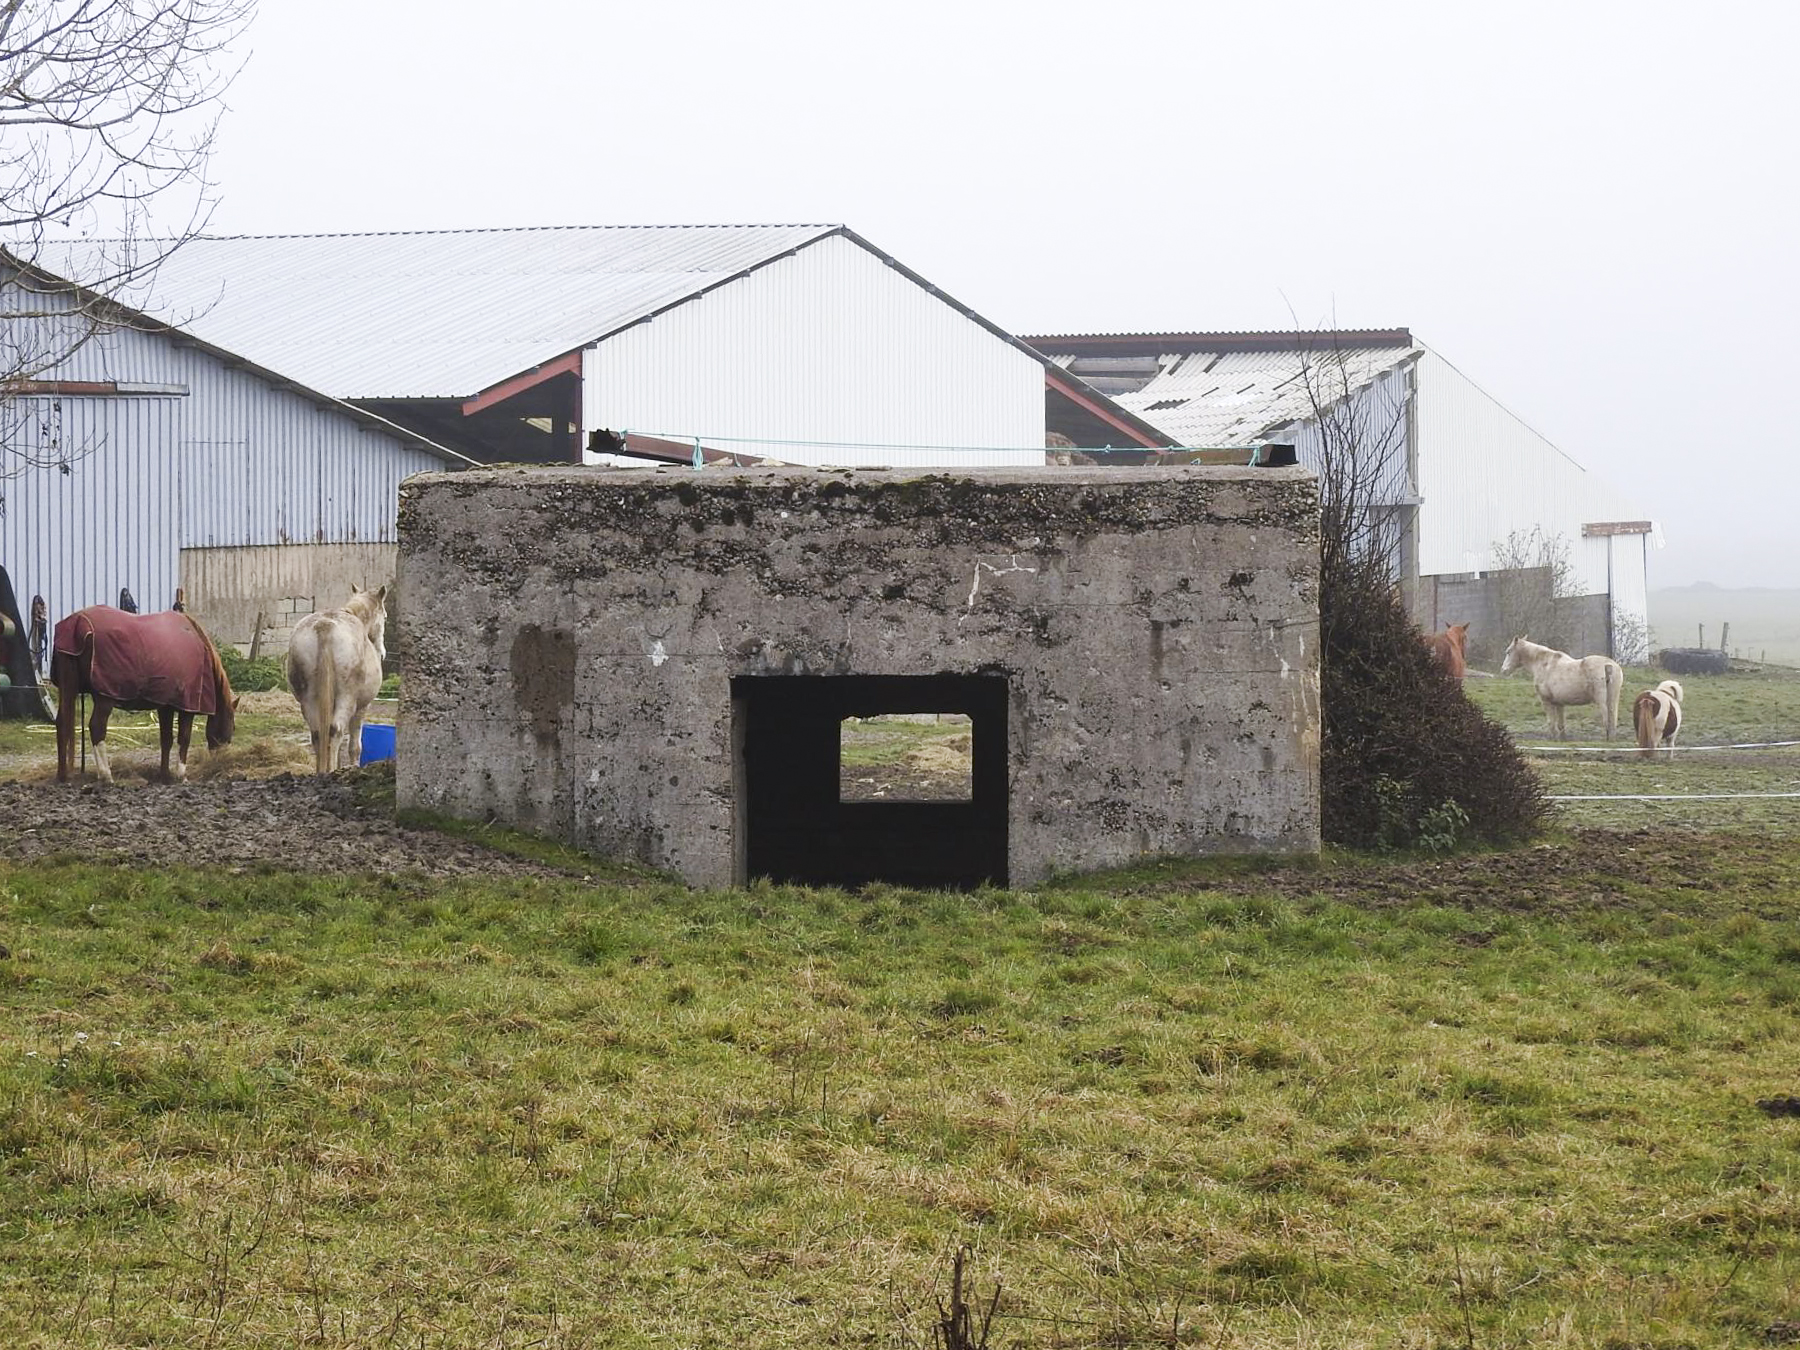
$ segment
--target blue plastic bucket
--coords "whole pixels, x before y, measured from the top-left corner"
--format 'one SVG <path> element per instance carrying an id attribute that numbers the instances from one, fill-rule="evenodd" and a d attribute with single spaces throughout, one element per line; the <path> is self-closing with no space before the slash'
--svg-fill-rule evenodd
<path id="1" fill-rule="evenodd" d="M 394 758 L 396 750 L 396 731 L 393 725 L 364 722 L 362 729 L 359 764 L 365 764 Z"/>

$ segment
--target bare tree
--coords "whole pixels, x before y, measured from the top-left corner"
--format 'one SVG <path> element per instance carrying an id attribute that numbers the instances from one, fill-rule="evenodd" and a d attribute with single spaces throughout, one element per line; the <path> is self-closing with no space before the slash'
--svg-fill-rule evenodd
<path id="1" fill-rule="evenodd" d="M 180 244 L 204 228 L 216 199 L 207 173 L 223 95 L 238 67 L 229 51 L 253 15 L 256 0 L 0 0 L 0 483 L 33 468 L 66 464 L 83 450 L 62 436 L 60 410 L 45 401 L 44 379 L 97 336 L 127 320 L 128 306 L 144 297 L 158 267 Z"/>
<path id="2" fill-rule="evenodd" d="M 1568 647 L 1576 635 L 1571 628 L 1571 611 L 1564 602 L 1577 593 L 1574 565 L 1568 541 L 1561 534 L 1547 534 L 1536 525 L 1528 530 L 1514 530 L 1491 547 L 1494 567 L 1491 577 L 1494 605 L 1503 635 L 1495 635 L 1499 644 L 1522 635 L 1551 646 Z"/>
<path id="3" fill-rule="evenodd" d="M 1384 387 L 1385 378 L 1406 378 L 1403 371 L 1386 374 L 1391 367 L 1364 369 L 1333 332 L 1304 335 L 1298 349 L 1298 379 L 1303 385 L 1309 413 L 1298 429 L 1298 455 L 1318 474 L 1321 509 L 1321 581 L 1325 588 L 1351 579 L 1391 586 L 1400 581 L 1404 544 L 1414 511 L 1406 398 Z"/>

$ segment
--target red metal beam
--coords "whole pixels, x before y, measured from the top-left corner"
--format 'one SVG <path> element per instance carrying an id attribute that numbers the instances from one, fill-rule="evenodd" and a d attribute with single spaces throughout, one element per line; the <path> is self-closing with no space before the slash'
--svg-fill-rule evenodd
<path id="1" fill-rule="evenodd" d="M 1118 430 L 1135 445 L 1147 448 L 1162 448 L 1168 441 L 1151 437 L 1122 419 L 1106 407 L 1096 402 L 1064 377 L 1057 367 L 1045 365 L 1046 383 L 1085 411 Z"/>
<path id="2" fill-rule="evenodd" d="M 639 433 L 627 432 L 624 437 L 622 450 L 613 452 L 674 464 L 691 465 L 694 451 L 693 443 L 646 436 Z M 740 452 L 725 451 L 701 444 L 702 462 L 709 465 L 727 465 L 737 467 L 755 467 L 763 462 L 764 456 Z"/>
<path id="3" fill-rule="evenodd" d="M 560 375 L 571 374 L 580 377 L 582 351 L 578 349 L 485 389 L 463 403 L 461 410 L 465 416 L 472 415 L 503 402 Z"/>

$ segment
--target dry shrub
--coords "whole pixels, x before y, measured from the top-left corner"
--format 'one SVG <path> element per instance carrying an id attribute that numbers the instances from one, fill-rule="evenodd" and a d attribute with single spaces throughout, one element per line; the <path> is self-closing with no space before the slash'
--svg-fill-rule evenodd
<path id="1" fill-rule="evenodd" d="M 1548 809 L 1539 780 L 1504 729 L 1484 716 L 1466 696 L 1460 681 L 1442 673 L 1386 579 L 1375 569 L 1347 569 L 1321 580 L 1323 734 L 1321 773 L 1323 834 L 1328 841 L 1354 847 L 1423 847 L 1441 851 L 1471 839 L 1504 845 L 1530 838 L 1542 829 Z"/>

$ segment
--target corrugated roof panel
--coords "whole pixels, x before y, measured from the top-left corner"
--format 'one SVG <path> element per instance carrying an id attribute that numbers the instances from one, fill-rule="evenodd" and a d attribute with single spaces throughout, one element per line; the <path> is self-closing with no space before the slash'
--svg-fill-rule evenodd
<path id="1" fill-rule="evenodd" d="M 149 292 L 131 299 L 135 307 L 339 398 L 464 397 L 579 347 L 841 228 L 816 224 L 756 226 L 586 226 L 377 234 L 205 237 L 186 242 L 162 265 Z M 79 254 L 68 260 L 69 274 L 81 276 Z"/>
<path id="2" fill-rule="evenodd" d="M 1169 353 L 1160 359 L 1160 372 L 1137 390 L 1113 395 L 1115 401 L 1184 445 L 1206 447 L 1246 445 L 1260 441 L 1266 431 L 1311 416 L 1313 403 L 1302 375 L 1301 353 L 1294 351 L 1251 350 L 1220 353 Z M 1311 353 L 1311 361 L 1323 384 L 1321 395 L 1357 389 L 1417 353 L 1418 348 L 1387 346 Z M 1074 357 L 1051 353 L 1052 360 L 1065 365 Z"/>

